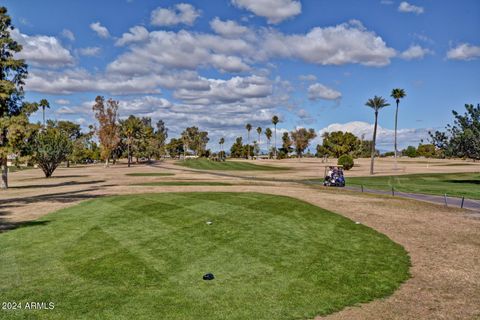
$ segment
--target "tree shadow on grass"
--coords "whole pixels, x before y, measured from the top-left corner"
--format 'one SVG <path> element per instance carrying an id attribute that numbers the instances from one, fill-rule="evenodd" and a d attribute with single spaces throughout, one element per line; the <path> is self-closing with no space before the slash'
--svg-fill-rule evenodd
<path id="1" fill-rule="evenodd" d="M 27 197 L 4 199 L 0 200 L 0 231 L 6 228 L 5 225 L 21 225 L 26 223 L 41 223 L 39 222 L 26 221 L 12 222 L 7 219 L 3 218 L 11 214 L 13 209 L 28 205 L 42 202 L 61 203 L 71 203 L 94 198 L 101 196 L 89 193 L 101 189 L 95 186 L 90 188 L 67 192 L 44 194 Z M 29 226 L 36 225 L 32 224 Z"/>
<path id="2" fill-rule="evenodd" d="M 56 187 L 71 186 L 78 185 L 95 184 L 104 182 L 107 180 L 95 180 L 91 181 L 82 181 L 84 182 L 72 181 L 63 182 L 52 184 L 38 184 L 19 186 L 11 186 L 8 188 L 15 189 L 20 189 L 41 188 L 47 188 Z"/>
<path id="3" fill-rule="evenodd" d="M 473 184 L 480 185 L 480 179 L 465 179 L 463 180 L 445 180 L 445 182 L 459 184 Z"/>
<path id="4" fill-rule="evenodd" d="M 20 228 L 28 227 L 41 226 L 48 224 L 50 221 L 48 220 L 36 221 L 32 221 L 12 222 L 5 222 L 4 224 L 0 218 L 0 233 Z"/>

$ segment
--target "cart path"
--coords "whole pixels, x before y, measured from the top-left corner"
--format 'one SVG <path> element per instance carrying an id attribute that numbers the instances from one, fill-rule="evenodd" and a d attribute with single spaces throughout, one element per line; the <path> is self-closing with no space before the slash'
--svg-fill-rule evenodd
<path id="1" fill-rule="evenodd" d="M 192 169 L 184 168 L 178 168 L 171 166 L 165 166 L 156 164 L 152 164 L 148 166 L 170 170 L 172 170 L 201 173 L 224 177 L 229 177 L 250 180 L 276 182 L 282 182 L 303 184 L 323 186 L 323 183 L 319 181 L 309 181 L 289 179 L 281 179 L 261 178 L 253 176 L 245 176 L 207 170 Z M 395 197 L 400 197 L 437 204 L 449 207 L 461 208 L 462 198 L 452 197 L 447 196 L 445 201 L 445 196 L 423 194 L 395 191 L 393 195 Z M 344 190 L 374 194 L 393 196 L 391 191 L 364 188 L 363 190 L 359 187 L 346 186 Z M 480 217 L 480 200 L 469 199 L 464 198 L 463 208 L 474 212 L 474 215 Z"/>

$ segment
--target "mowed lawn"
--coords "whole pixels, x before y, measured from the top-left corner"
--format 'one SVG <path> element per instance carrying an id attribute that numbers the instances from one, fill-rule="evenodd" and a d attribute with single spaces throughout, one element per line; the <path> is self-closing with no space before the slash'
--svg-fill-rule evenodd
<path id="1" fill-rule="evenodd" d="M 254 160 L 250 161 L 224 161 L 222 162 L 218 161 L 214 161 L 207 159 L 203 159 L 188 159 L 184 161 L 179 161 L 175 163 L 178 165 L 183 166 L 194 169 L 207 170 L 239 171 L 269 171 L 284 170 L 288 170 L 288 168 L 271 166 L 256 164 Z"/>
<path id="2" fill-rule="evenodd" d="M 464 196 L 471 199 L 480 199 L 480 173 L 448 173 L 446 174 L 417 174 L 394 176 L 355 177 L 347 178 L 347 185 L 359 186 L 363 185 L 366 188 L 384 190 L 391 190 L 392 186 L 398 191 L 439 195 L 444 195 L 445 193 L 450 196 L 455 196 L 460 197 Z"/>
<path id="3" fill-rule="evenodd" d="M 145 194 L 99 198 L 47 215 L 42 219 L 23 227 L 0 234 L 0 295 L 3 301 L 33 301 L 54 302 L 54 310 L 0 310 L 0 319 L 36 318 L 40 319 L 310 319 L 319 314 L 328 314 L 354 304 L 390 295 L 408 276 L 409 258 L 405 250 L 385 236 L 367 227 L 320 208 L 292 198 L 252 193 L 174 193 L 170 194 Z M 201 280 L 208 271 L 216 275 L 213 281 Z"/>

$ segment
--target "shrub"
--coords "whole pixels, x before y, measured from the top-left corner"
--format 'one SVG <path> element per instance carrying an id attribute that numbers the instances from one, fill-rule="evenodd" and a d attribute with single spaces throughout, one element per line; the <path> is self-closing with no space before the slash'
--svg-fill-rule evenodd
<path id="1" fill-rule="evenodd" d="M 342 165 L 344 170 L 350 170 L 354 165 L 354 161 L 352 157 L 352 156 L 345 154 L 338 158 L 338 162 L 337 163 L 338 165 Z"/>

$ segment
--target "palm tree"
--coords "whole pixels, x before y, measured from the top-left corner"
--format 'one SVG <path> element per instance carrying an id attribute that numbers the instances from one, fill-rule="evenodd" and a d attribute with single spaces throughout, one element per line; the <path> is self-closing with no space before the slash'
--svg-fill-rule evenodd
<path id="1" fill-rule="evenodd" d="M 258 144 L 259 148 L 258 150 L 260 151 L 261 142 L 261 138 L 262 128 L 261 127 L 257 127 L 256 132 L 257 130 L 258 138 Z M 258 159 L 258 153 L 257 155 L 257 161 Z"/>
<path id="2" fill-rule="evenodd" d="M 222 137 L 219 141 L 221 156 L 222 160 L 224 158 L 223 149 L 223 145 L 225 141 L 226 140 Z"/>
<path id="3" fill-rule="evenodd" d="M 247 144 L 248 142 L 247 149 L 247 160 L 250 156 L 250 132 L 252 128 L 252 125 L 249 123 L 247 123 L 245 127 L 247 130 Z"/>
<path id="4" fill-rule="evenodd" d="M 272 132 L 270 128 L 266 128 L 265 133 L 267 140 L 267 145 L 268 155 L 270 151 L 270 143 L 272 135 Z"/>
<path id="5" fill-rule="evenodd" d="M 276 140 L 276 135 L 277 137 L 276 130 L 276 126 L 279 121 L 278 115 L 277 117 L 276 115 L 272 117 L 272 122 L 274 126 L 274 158 L 277 159 L 277 155 Z"/>
<path id="6" fill-rule="evenodd" d="M 406 94 L 404 89 L 396 88 L 394 89 L 393 89 L 391 93 L 391 97 L 395 99 L 396 103 L 395 123 L 394 142 L 394 150 L 395 164 L 395 168 L 397 168 L 397 128 L 398 110 L 400 99 L 405 98 Z"/>
<path id="7" fill-rule="evenodd" d="M 376 138 L 377 130 L 378 118 L 378 114 L 379 110 L 389 105 L 384 98 L 376 96 L 375 95 L 373 99 L 369 99 L 365 104 L 366 106 L 370 107 L 374 110 L 375 118 L 373 137 L 372 144 L 371 157 L 371 161 L 370 174 L 373 175 L 374 173 L 374 162 L 375 150 Z"/>
<path id="8" fill-rule="evenodd" d="M 50 106 L 48 100 L 44 99 L 41 99 L 40 104 L 39 102 L 39 106 L 42 108 L 43 116 L 43 127 L 45 127 L 45 110 L 46 108 L 50 108 Z"/>

